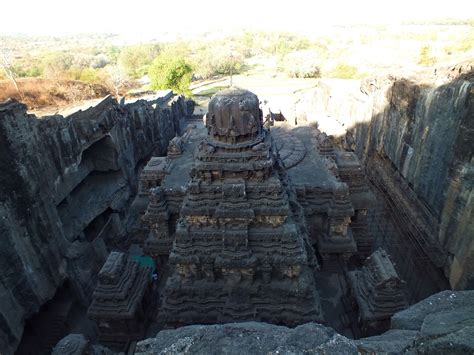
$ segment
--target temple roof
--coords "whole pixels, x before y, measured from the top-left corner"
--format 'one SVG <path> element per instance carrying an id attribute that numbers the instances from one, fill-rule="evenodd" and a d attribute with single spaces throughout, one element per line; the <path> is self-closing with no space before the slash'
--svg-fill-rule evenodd
<path id="1" fill-rule="evenodd" d="M 232 88 L 217 92 L 209 102 L 206 124 L 210 135 L 219 139 L 222 137 L 248 137 L 254 138 L 254 135 L 261 131 L 262 125 L 262 115 L 259 106 L 258 97 L 249 91 L 236 88 Z"/>
<path id="2" fill-rule="evenodd" d="M 143 297 L 148 286 L 151 281 L 150 276 L 151 268 L 139 264 L 138 262 L 130 260 L 126 254 L 117 252 L 111 252 L 107 260 L 99 274 L 99 282 L 93 294 L 93 300 L 88 310 L 88 316 L 92 318 L 125 319 L 133 318 L 142 301 Z"/>

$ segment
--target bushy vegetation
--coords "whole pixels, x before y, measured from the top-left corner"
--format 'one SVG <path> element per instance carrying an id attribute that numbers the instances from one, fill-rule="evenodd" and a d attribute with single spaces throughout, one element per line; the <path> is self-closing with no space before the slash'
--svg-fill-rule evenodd
<path id="1" fill-rule="evenodd" d="M 327 72 L 325 76 L 328 77 L 332 78 L 349 79 L 360 79 L 361 75 L 358 71 L 356 67 L 350 65 L 345 63 L 338 63 L 333 69 Z"/>
<path id="2" fill-rule="evenodd" d="M 314 44 L 309 39 L 304 36 L 294 34 L 285 32 L 247 32 L 241 40 L 246 41 L 251 47 L 253 54 L 264 54 L 276 55 L 282 57 L 293 51 L 305 50 L 311 48 Z"/>
<path id="3" fill-rule="evenodd" d="M 18 77 L 39 77 L 54 79 L 69 79 L 80 80 L 81 76 L 89 80 L 94 80 L 101 71 L 106 74 L 104 68 L 109 65 L 117 65 L 121 67 L 128 79 L 133 80 L 148 74 L 152 63 L 157 57 L 165 53 L 169 57 L 183 58 L 188 64 L 192 65 L 194 77 L 206 79 L 218 76 L 240 73 L 245 70 L 245 59 L 253 56 L 262 54 L 284 56 L 293 51 L 307 49 L 311 44 L 309 40 L 304 37 L 288 33 L 266 32 L 246 32 L 241 35 L 218 39 L 183 41 L 178 41 L 171 43 L 153 43 L 119 47 L 115 46 L 80 48 L 73 50 L 42 51 L 33 57 L 27 53 L 14 65 Z"/>
<path id="4" fill-rule="evenodd" d="M 0 79 L 7 79 L 13 82 L 15 78 L 35 78 L 55 81 L 70 80 L 80 81 L 91 85 L 100 84 L 116 95 L 123 94 L 135 83 L 136 87 L 143 86 L 149 77 L 153 89 L 169 88 L 182 93 L 189 93 L 190 81 L 216 79 L 230 75 L 243 74 L 248 70 L 263 72 L 267 75 L 285 75 L 295 78 L 313 78 L 324 77 L 348 79 L 359 79 L 366 72 L 400 67 L 406 63 L 427 66 L 460 56 L 467 56 L 474 48 L 474 20 L 462 21 L 449 20 L 444 22 L 432 24 L 393 29 L 387 25 L 335 27 L 329 32 L 311 38 L 293 33 L 264 31 L 247 31 L 240 34 L 223 37 L 211 35 L 200 39 L 180 40 L 173 42 L 157 42 L 125 46 L 110 45 L 113 35 L 91 37 L 77 36 L 66 39 L 52 38 L 47 41 L 43 38 L 36 38 L 44 47 L 29 44 L 24 40 L 12 37 L 0 37 L 2 45 L 15 51 L 14 60 L 7 73 L 0 71 Z M 405 48 L 398 53 L 393 48 Z M 447 31 L 445 26 L 454 26 Z"/>
<path id="5" fill-rule="evenodd" d="M 117 96 L 121 88 L 128 86 L 130 81 L 135 80 L 136 72 L 140 71 L 145 74 L 148 70 L 142 66 L 151 64 L 151 60 L 132 60 L 128 53 L 131 51 L 126 47 L 123 49 L 126 53 L 121 57 L 130 59 L 129 61 L 123 60 L 124 65 L 117 64 L 121 50 L 117 47 L 108 47 L 103 50 L 91 49 L 84 49 L 75 53 L 68 51 L 47 51 L 36 57 L 26 56 L 14 64 L 11 68 L 17 78 L 40 78 L 57 81 L 68 80 L 75 80 L 90 84 L 102 84 Z M 148 51 L 157 50 L 148 46 L 144 46 L 145 48 L 138 51 L 142 54 Z M 142 65 L 139 69 L 135 70 L 134 65 Z M 6 79 L 3 74 L 0 79 Z"/>
<path id="6" fill-rule="evenodd" d="M 455 39 L 451 40 L 449 44 L 445 46 L 444 50 L 445 50 L 446 53 L 450 55 L 458 53 L 464 53 L 474 49 L 474 29 L 469 30 L 471 31 L 466 31 L 464 35 L 461 39 Z"/>
<path id="7" fill-rule="evenodd" d="M 244 60 L 246 59 L 239 53 L 232 53 L 232 51 L 226 51 L 212 48 L 208 48 L 195 54 L 191 59 L 194 69 L 194 79 L 208 79 L 224 75 L 237 74 L 241 73 L 245 67 Z"/>
<path id="8" fill-rule="evenodd" d="M 149 75 L 151 83 L 150 86 L 153 89 L 171 89 L 178 93 L 190 94 L 189 86 L 192 78 L 192 67 L 184 58 L 172 56 L 168 54 L 162 54 L 154 59 L 149 69 Z"/>
<path id="9" fill-rule="evenodd" d="M 280 69 L 286 73 L 291 77 L 298 78 L 319 78 L 321 74 L 320 66 L 321 60 L 316 51 L 312 50 L 298 50 L 290 53 L 284 56 L 280 63 Z"/>
<path id="10" fill-rule="evenodd" d="M 430 46 L 426 45 L 422 47 L 421 46 L 419 57 L 418 64 L 425 66 L 430 66 L 434 64 L 435 64 L 435 59 L 431 56 L 430 51 Z"/>
<path id="11" fill-rule="evenodd" d="M 160 52 L 160 46 L 157 44 L 148 44 L 142 45 L 131 46 L 123 48 L 117 58 L 117 63 L 124 68 L 127 74 L 130 78 L 135 79 L 139 78 L 147 73 L 150 66 L 153 60 L 157 57 Z"/>

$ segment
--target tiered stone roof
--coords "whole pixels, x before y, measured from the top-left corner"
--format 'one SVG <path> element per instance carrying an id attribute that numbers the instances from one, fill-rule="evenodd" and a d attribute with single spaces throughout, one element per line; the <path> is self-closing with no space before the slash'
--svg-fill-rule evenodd
<path id="1" fill-rule="evenodd" d="M 173 273 L 167 280 L 161 312 L 164 321 L 171 325 L 197 323 L 221 322 L 237 320 L 261 320 L 278 323 L 296 324 L 322 320 L 319 298 L 314 281 L 313 270 L 317 265 L 304 223 L 304 215 L 294 215 L 299 206 L 291 189 L 276 148 L 268 131 L 263 128 L 257 97 L 248 91 L 232 89 L 217 94 L 210 102 L 206 122 L 208 134 L 197 149 L 189 183 L 176 228 L 175 239 L 169 258 Z"/>
<path id="2" fill-rule="evenodd" d="M 135 318 L 138 307 L 141 306 L 143 297 L 150 282 L 150 268 L 143 266 L 136 262 L 129 259 L 126 254 L 118 252 L 111 252 L 106 262 L 99 273 L 99 282 L 93 294 L 93 300 L 88 310 L 88 316 L 93 319 L 131 319 Z"/>
<path id="3" fill-rule="evenodd" d="M 349 272 L 349 279 L 352 292 L 357 302 L 359 309 L 359 315 L 362 322 L 377 321 L 389 319 L 395 313 L 408 307 L 407 301 L 403 291 L 403 283 L 400 279 L 387 253 L 383 249 L 379 249 L 366 259 L 365 263 L 361 269 Z"/>

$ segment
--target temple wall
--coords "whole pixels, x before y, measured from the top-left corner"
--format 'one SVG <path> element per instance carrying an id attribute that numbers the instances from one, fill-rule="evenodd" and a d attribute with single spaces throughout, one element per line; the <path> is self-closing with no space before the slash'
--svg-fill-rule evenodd
<path id="1" fill-rule="evenodd" d="M 164 154 L 169 142 L 179 130 L 185 116 L 185 103 L 182 97 L 165 98 L 152 101 L 139 100 L 129 104 L 120 105 L 110 96 L 88 108 L 66 116 L 56 115 L 39 118 L 27 113 L 26 106 L 16 101 L 8 101 L 0 104 L 0 231 L 3 240 L 0 250 L 0 347 L 2 354 L 12 354 L 21 339 L 25 321 L 47 301 L 52 298 L 61 284 L 68 279 L 80 302 L 88 304 L 94 287 L 96 275 L 107 255 L 107 248 L 119 244 L 127 238 L 128 208 L 137 191 L 138 177 L 141 168 L 150 156 Z"/>
<path id="2" fill-rule="evenodd" d="M 464 67 L 453 67 L 447 72 L 438 71 L 437 77 L 428 80 L 424 77 L 410 79 L 380 78 L 365 81 L 333 80 L 322 81 L 317 87 L 302 96 L 295 110 L 299 122 L 305 121 L 318 124 L 319 129 L 340 138 L 342 144 L 355 151 L 367 167 L 367 174 L 377 179 L 397 203 L 395 212 L 414 234 L 423 236 L 422 242 L 428 241 L 428 256 L 437 266 L 442 267 L 453 289 L 474 288 L 474 229 L 472 223 L 472 194 L 473 172 L 472 151 L 474 116 L 474 78 L 472 73 L 462 73 Z M 403 216 L 408 210 L 409 222 Z"/>

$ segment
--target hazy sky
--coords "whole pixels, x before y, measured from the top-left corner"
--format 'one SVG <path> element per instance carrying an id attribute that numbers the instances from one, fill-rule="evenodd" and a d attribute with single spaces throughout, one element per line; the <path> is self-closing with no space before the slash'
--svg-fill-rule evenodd
<path id="1" fill-rule="evenodd" d="M 430 0 L 329 0 L 321 1 L 283 0 L 234 0 L 230 1 L 206 0 L 129 0 L 125 1 L 121 0 L 1 0 L 0 11 L 0 33 L 53 34 L 57 35 L 84 32 L 103 32 L 135 35 L 158 36 L 165 31 L 172 32 L 184 32 L 212 30 L 221 28 L 236 29 L 244 28 L 255 29 L 273 29 L 307 31 L 330 24 L 355 23 L 391 23 L 416 19 L 459 18 L 474 17 L 474 0 L 452 0 L 448 1 Z"/>

